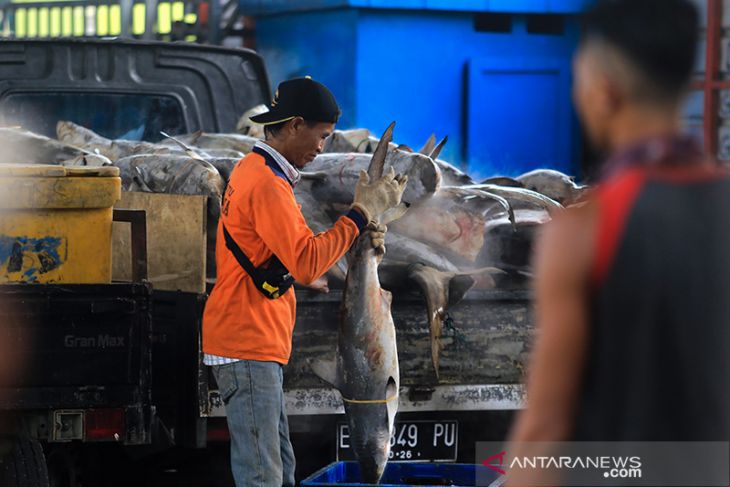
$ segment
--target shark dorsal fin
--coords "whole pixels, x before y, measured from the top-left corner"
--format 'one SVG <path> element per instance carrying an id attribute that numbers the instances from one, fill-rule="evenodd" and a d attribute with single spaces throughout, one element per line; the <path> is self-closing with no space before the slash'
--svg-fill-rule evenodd
<path id="1" fill-rule="evenodd" d="M 448 140 L 448 136 L 445 136 L 436 146 L 430 153 L 429 156 L 431 159 L 436 160 L 439 156 L 443 148 L 447 142 Z"/>
<path id="2" fill-rule="evenodd" d="M 435 133 L 432 133 L 429 137 L 424 145 L 418 152 L 424 155 L 430 155 L 436 145 L 436 138 Z"/>
<path id="3" fill-rule="evenodd" d="M 393 132 L 395 125 L 395 120 L 387 128 L 381 137 L 374 152 L 368 169 L 368 173 L 371 181 L 381 178 L 384 172 L 385 161 L 389 144 L 392 140 Z"/>

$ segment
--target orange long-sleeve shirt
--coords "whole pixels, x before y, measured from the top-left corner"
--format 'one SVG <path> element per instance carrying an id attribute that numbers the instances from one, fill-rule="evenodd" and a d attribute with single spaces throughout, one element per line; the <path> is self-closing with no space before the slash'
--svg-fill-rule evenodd
<path id="1" fill-rule="evenodd" d="M 289 361 L 296 310 L 296 300 L 293 287 L 278 299 L 269 300 L 256 288 L 252 280 L 226 246 L 222 228 L 223 224 L 234 240 L 257 268 L 275 254 L 298 282 L 309 283 L 321 276 L 345 254 L 359 234 L 359 227 L 363 222 L 356 216 L 342 216 L 329 231 L 314 235 L 308 226 L 295 199 L 292 187 L 283 175 L 272 170 L 273 165 L 265 151 L 254 151 L 241 160 L 232 173 L 223 200 L 221 217 L 217 231 L 216 251 L 217 281 L 206 304 L 203 320 L 203 349 L 205 353 L 229 358 L 271 361 L 285 364 Z"/>

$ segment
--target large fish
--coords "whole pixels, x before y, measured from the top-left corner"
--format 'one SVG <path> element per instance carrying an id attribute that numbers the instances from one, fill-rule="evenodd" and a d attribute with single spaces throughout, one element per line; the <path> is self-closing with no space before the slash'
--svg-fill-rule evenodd
<path id="1" fill-rule="evenodd" d="M 242 114 L 236 126 L 237 133 L 260 139 L 265 139 L 264 125 L 252 121 L 250 117 L 268 112 L 268 107 L 262 103 L 251 108 Z"/>
<path id="2" fill-rule="evenodd" d="M 146 154 L 126 157 L 115 161 L 114 165 L 120 168 L 123 191 L 139 191 L 159 193 L 200 195 L 207 196 L 207 215 L 206 276 L 213 279 L 216 275 L 215 258 L 215 244 L 216 230 L 221 211 L 220 204 L 225 185 L 225 181 L 216 168 L 209 163 L 186 155 L 156 154 Z"/>
<path id="3" fill-rule="evenodd" d="M 142 141 L 135 141 L 119 139 L 115 140 L 106 138 L 89 129 L 68 121 L 58 121 L 56 129 L 58 139 L 63 142 L 86 150 L 92 153 L 98 153 L 108 158 L 113 162 L 128 156 L 143 154 L 183 154 L 182 150 L 173 144 L 169 146 Z"/>
<path id="4" fill-rule="evenodd" d="M 372 153 L 378 142 L 370 133 L 367 129 L 351 129 L 349 130 L 336 130 L 326 139 L 323 151 L 325 153 Z"/>
<path id="5" fill-rule="evenodd" d="M 421 263 L 442 271 L 453 272 L 457 271 L 457 268 L 443 253 L 433 249 L 429 245 L 406 236 L 399 234 L 393 231 L 389 231 L 385 237 L 385 243 L 387 251 L 384 259 L 387 262 L 402 262 L 410 264 L 415 263 Z"/>
<path id="6" fill-rule="evenodd" d="M 399 370 L 394 323 L 390 311 L 392 295 L 381 288 L 377 269 L 382 258 L 372 247 L 369 238 L 359 238 L 348 255 L 349 265 L 341 311 L 336 358 L 330 362 L 318 361 L 311 365 L 315 373 L 335 386 L 341 393 L 348 418 L 351 443 L 360 465 L 362 483 L 378 483 L 381 477 L 388 459 L 399 395 Z M 368 168 L 371 181 L 382 177 L 386 157 L 387 145 L 392 135 L 392 123 L 376 149 Z"/>
<path id="7" fill-rule="evenodd" d="M 573 178 L 559 171 L 548 169 L 537 169 L 518 176 L 516 180 L 520 181 L 526 188 L 545 195 L 565 206 L 575 203 L 587 192 L 588 186 L 576 184 Z"/>
<path id="8" fill-rule="evenodd" d="M 220 201 L 224 186 L 224 181 L 217 169 L 209 163 L 195 159 L 185 155 L 169 155 L 146 154 L 126 157 L 116 161 L 114 165 L 120 168 L 123 190 L 142 191 L 160 193 L 200 195 L 208 196 L 208 213 L 216 219 L 220 213 Z"/>
<path id="9" fill-rule="evenodd" d="M 439 159 L 434 159 L 434 160 L 442 174 L 442 184 L 445 186 L 458 186 L 475 184 L 473 180 L 470 176 L 449 163 Z"/>
<path id="10" fill-rule="evenodd" d="M 78 156 L 72 159 L 62 161 L 61 164 L 65 166 L 83 166 L 96 167 L 109 166 L 113 165 L 112 161 L 108 158 L 100 154 L 92 153 L 87 153 Z"/>
<path id="11" fill-rule="evenodd" d="M 459 191 L 477 195 L 486 193 L 504 198 L 509 201 L 512 206 L 529 207 L 536 207 L 543 208 L 549 211 L 560 210 L 564 209 L 563 205 L 542 193 L 525 188 L 514 187 L 491 184 L 479 184 L 458 187 L 444 188 L 446 190 L 454 189 Z"/>
<path id="12" fill-rule="evenodd" d="M 435 144 L 435 137 L 432 135 L 424 146 L 419 152 L 425 153 L 432 158 L 441 172 L 442 178 L 442 184 L 445 186 L 457 186 L 474 184 L 473 180 L 469 175 L 447 162 L 438 158 L 443 148 L 449 139 L 447 135 L 437 144 Z M 422 152 L 431 148 L 430 152 Z"/>
<path id="13" fill-rule="evenodd" d="M 485 245 L 477 260 L 478 265 L 490 265 L 517 272 L 523 275 L 531 270 L 531 263 L 533 251 L 533 245 L 540 226 L 549 221 L 551 217 L 548 211 L 544 209 L 532 208 L 534 209 L 515 209 L 515 220 L 514 224 L 503 217 L 490 219 L 485 226 Z"/>
<path id="14" fill-rule="evenodd" d="M 335 130 L 325 143 L 323 153 L 372 153 L 378 142 L 377 138 L 373 137 L 367 129 L 352 129 L 343 131 Z M 432 159 L 441 172 L 443 185 L 456 185 L 473 184 L 474 182 L 469 176 L 451 164 L 438 158 L 440 153 L 449 138 L 445 136 L 437 145 L 435 134 L 431 134 L 425 143 L 417 152 Z M 390 143 L 388 148 L 404 152 L 412 152 L 405 146 Z"/>
<path id="15" fill-rule="evenodd" d="M 497 195 L 485 192 L 463 190 L 455 187 L 441 189 L 432 197 L 410 208 L 408 213 L 401 219 L 391 225 L 391 229 L 401 234 L 428 244 L 440 250 L 448 252 L 449 257 L 457 256 L 469 263 L 473 263 L 484 245 L 484 225 L 493 211 L 499 210 L 511 217 L 512 208 L 507 200 Z"/>
<path id="16" fill-rule="evenodd" d="M 349 154 L 320 154 L 310 163 L 306 166 L 306 170 L 318 173 L 324 173 L 328 176 L 312 185 L 312 192 L 318 200 L 333 203 L 339 203 L 350 204 L 354 195 L 354 190 L 361 170 L 367 169 L 373 156 L 366 154 L 351 153 Z M 403 196 L 403 200 L 409 203 L 415 203 L 428 197 L 438 190 L 441 183 L 441 176 L 437 166 L 430 158 L 421 154 L 396 150 L 387 152 L 385 163 L 394 168 L 396 172 L 408 176 L 408 185 Z"/>
<path id="17" fill-rule="evenodd" d="M 0 144 L 3 148 L 0 152 L 0 163 L 43 164 L 60 164 L 64 161 L 77 158 L 86 154 L 82 149 L 17 127 L 0 128 Z"/>
<path id="18" fill-rule="evenodd" d="M 244 154 L 248 154 L 252 149 L 255 143 L 259 141 L 260 139 L 246 135 L 235 133 L 207 133 L 200 131 L 190 134 L 175 136 L 176 139 L 190 146 L 201 148 L 207 151 L 212 150 L 224 150 L 235 151 Z M 174 145 L 173 141 L 164 141 L 163 145 Z"/>

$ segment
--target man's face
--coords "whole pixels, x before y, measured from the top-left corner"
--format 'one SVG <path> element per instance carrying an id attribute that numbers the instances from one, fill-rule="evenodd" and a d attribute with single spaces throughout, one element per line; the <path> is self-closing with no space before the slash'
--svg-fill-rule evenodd
<path id="1" fill-rule="evenodd" d="M 315 124 L 308 124 L 302 118 L 297 117 L 292 124 L 292 128 L 291 137 L 289 141 L 289 159 L 292 164 L 301 169 L 315 158 L 318 154 L 322 152 L 326 138 L 334 131 L 335 124 L 331 123 L 320 122 Z"/>
<path id="2" fill-rule="evenodd" d="M 610 94 L 607 90 L 609 89 L 605 79 L 596 67 L 593 57 L 595 53 L 584 47 L 579 50 L 574 59 L 573 67 L 574 75 L 573 97 L 575 105 L 589 139 L 595 147 L 602 149 L 606 148 L 608 124 L 611 114 Z"/>

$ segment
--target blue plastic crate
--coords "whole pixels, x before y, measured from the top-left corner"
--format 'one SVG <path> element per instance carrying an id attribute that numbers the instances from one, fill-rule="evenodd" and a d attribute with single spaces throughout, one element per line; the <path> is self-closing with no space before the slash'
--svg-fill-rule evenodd
<path id="1" fill-rule="evenodd" d="M 472 464 L 434 463 L 389 463 L 386 468 L 379 487 L 393 487 L 409 485 L 428 486 L 439 486 L 448 485 L 456 487 L 474 486 L 476 481 L 476 475 L 479 474 L 480 483 L 495 481 L 498 475 L 486 467 Z M 360 483 L 359 465 L 355 462 L 334 462 L 301 482 L 301 486 L 321 487 L 326 486 L 358 486 L 375 485 Z"/>

